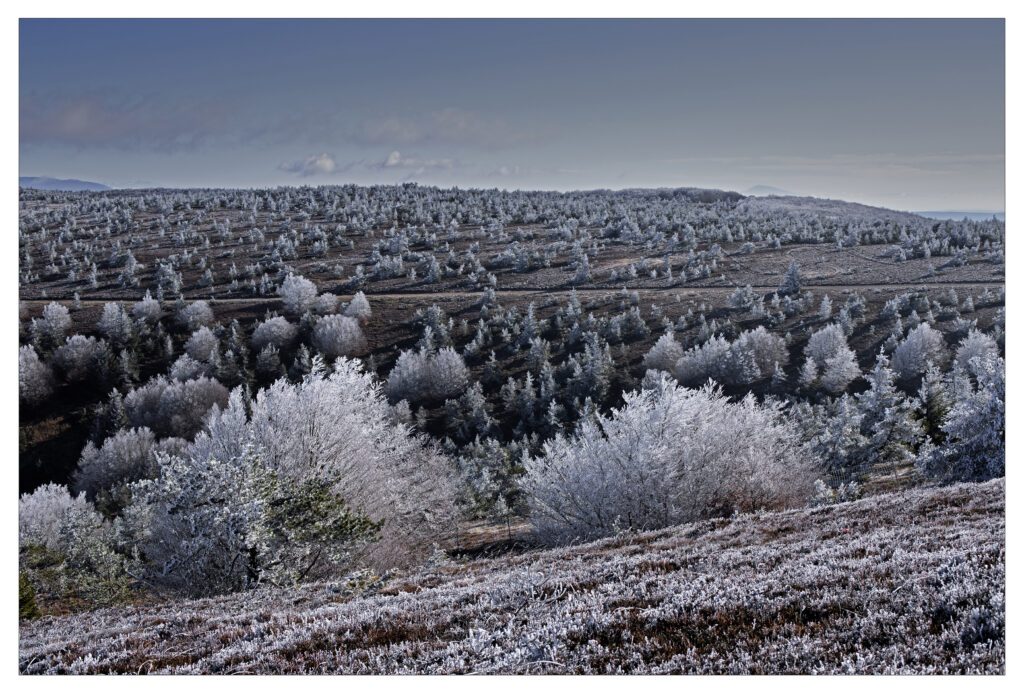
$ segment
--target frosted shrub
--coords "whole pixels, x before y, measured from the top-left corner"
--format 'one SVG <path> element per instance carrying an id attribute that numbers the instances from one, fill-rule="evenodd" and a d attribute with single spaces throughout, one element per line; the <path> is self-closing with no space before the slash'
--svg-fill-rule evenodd
<path id="1" fill-rule="evenodd" d="M 346 308 L 344 312 L 345 315 L 356 319 L 364 323 L 373 314 L 368 300 L 363 292 L 360 291 L 354 295 L 352 300 Z"/>
<path id="2" fill-rule="evenodd" d="M 18 375 L 20 400 L 29 405 L 36 405 L 46 400 L 53 393 L 54 381 L 52 370 L 49 365 L 40 360 L 34 348 L 30 344 L 19 348 L 19 368 Z"/>
<path id="3" fill-rule="evenodd" d="M 185 344 L 185 348 L 186 354 L 197 361 L 204 362 L 210 362 L 218 351 L 219 345 L 219 340 L 208 327 L 202 326 L 192 334 Z"/>
<path id="4" fill-rule="evenodd" d="M 955 400 L 943 420 L 942 428 L 945 438 L 941 446 L 925 451 L 921 464 L 926 475 L 944 481 L 978 481 L 1005 476 L 1005 361 L 997 355 L 989 354 L 974 357 L 969 366 L 975 376 L 977 383 L 966 382 L 959 388 L 954 388 Z"/>
<path id="5" fill-rule="evenodd" d="M 83 451 L 74 476 L 74 489 L 94 502 L 101 496 L 108 505 L 111 500 L 122 503 L 128 500 L 124 487 L 131 482 L 155 476 L 157 468 L 154 455 L 158 452 L 178 452 L 184 447 L 186 441 L 176 438 L 168 438 L 158 442 L 152 431 L 147 428 L 122 429 L 105 440 L 99 448 L 90 442 Z"/>
<path id="6" fill-rule="evenodd" d="M 314 328 L 312 338 L 312 344 L 320 353 L 329 358 L 335 358 L 341 356 L 355 356 L 364 353 L 367 347 L 367 342 L 357 320 L 350 317 L 335 314 L 322 317 L 317 322 Z"/>
<path id="7" fill-rule="evenodd" d="M 51 302 L 44 308 L 40 318 L 32 320 L 30 329 L 33 340 L 37 347 L 45 351 L 56 348 L 62 343 L 71 324 L 70 314 L 67 308 L 55 302 Z"/>
<path id="8" fill-rule="evenodd" d="M 114 345 L 122 346 L 126 344 L 132 339 L 133 331 L 132 321 L 128 314 L 120 304 L 109 302 L 104 305 L 100 319 L 97 324 L 98 331 Z"/>
<path id="9" fill-rule="evenodd" d="M 171 366 L 168 372 L 169 377 L 173 380 L 178 381 L 186 381 L 201 377 L 209 374 L 210 368 L 207 364 L 198 361 L 187 354 L 182 354 Z"/>
<path id="10" fill-rule="evenodd" d="M 812 334 L 804 348 L 805 363 L 801 371 L 800 382 L 804 387 L 809 388 L 819 385 L 831 394 L 841 394 L 852 381 L 861 375 L 854 352 L 849 348 L 843 328 L 836 324 L 831 324 Z"/>
<path id="11" fill-rule="evenodd" d="M 939 367 L 944 366 L 948 356 L 944 339 L 941 334 L 927 323 L 922 323 L 909 332 L 896 348 L 893 354 L 892 365 L 895 372 L 903 379 L 910 379 L 926 372 L 929 362 Z"/>
<path id="12" fill-rule="evenodd" d="M 659 388 L 625 395 L 625 404 L 608 416 L 599 414 L 581 423 L 574 437 L 559 436 L 545 444 L 543 455 L 527 460 L 523 485 L 530 502 L 531 518 L 540 537 L 548 543 L 565 543 L 607 536 L 623 529 L 650 529 L 738 511 L 788 507 L 804 503 L 812 495 L 817 465 L 810 452 L 798 445 L 798 432 L 775 403 L 758 404 L 751 394 L 734 404 L 714 388 L 684 389 L 663 377 Z"/>
<path id="13" fill-rule="evenodd" d="M 161 457 L 159 478 L 138 485 L 139 501 L 129 513 L 155 579 L 188 591 L 207 593 L 248 587 L 264 581 L 287 582 L 330 574 L 358 556 L 379 566 L 407 564 L 423 559 L 450 524 L 454 494 L 447 481 L 447 461 L 402 425 L 392 423 L 391 412 L 372 375 L 362 372 L 357 362 L 341 358 L 330 373 L 317 358 L 312 372 L 296 385 L 281 379 L 256 395 L 249 414 L 240 389 L 233 391 L 228 407 L 212 411 L 206 428 L 183 455 Z"/>
<path id="14" fill-rule="evenodd" d="M 214 315 L 212 310 L 206 301 L 199 300 L 193 302 L 180 310 L 177 316 L 178 323 L 190 330 L 195 330 L 204 326 L 211 326 L 214 322 Z"/>
<path id="15" fill-rule="evenodd" d="M 127 593 L 128 581 L 123 559 L 115 552 L 113 531 L 82 494 L 72 497 L 64 486 L 49 483 L 28 494 L 23 494 L 19 501 L 19 567 L 36 589 L 53 600 L 85 599 L 96 606 L 121 601 Z"/>
<path id="16" fill-rule="evenodd" d="M 52 362 L 69 383 L 81 382 L 91 378 L 102 377 L 110 354 L 105 341 L 79 335 L 75 335 L 66 339 L 65 343 L 53 353 Z"/>
<path id="17" fill-rule="evenodd" d="M 66 513 L 73 508 L 90 509 L 84 493 L 73 497 L 65 486 L 50 483 L 37 488 L 34 492 L 23 494 L 19 501 L 19 542 L 20 546 L 37 545 L 56 550 L 60 549 L 60 526 Z"/>
<path id="18" fill-rule="evenodd" d="M 990 336 L 977 330 L 972 329 L 960 343 L 957 348 L 954 360 L 955 365 L 967 372 L 972 372 L 971 364 L 974 358 L 978 358 L 984 363 L 999 355 L 999 350 L 996 341 Z"/>
<path id="19" fill-rule="evenodd" d="M 205 417 L 211 408 L 216 405 L 222 407 L 226 405 L 229 393 L 226 388 L 214 379 L 205 377 L 179 382 L 169 381 L 165 378 L 159 377 L 128 393 L 123 400 L 129 424 L 135 427 L 147 427 L 160 436 L 171 436 L 190 439 L 202 428 Z"/>
<path id="20" fill-rule="evenodd" d="M 154 324 L 159 321 L 162 312 L 160 302 L 153 298 L 149 290 L 147 290 L 143 298 L 132 306 L 131 313 L 133 318 L 140 322 Z"/>
<path id="21" fill-rule="evenodd" d="M 403 351 L 388 377 L 386 388 L 389 399 L 394 403 L 404 399 L 412 402 L 453 398 L 461 394 L 468 384 L 469 372 L 461 356 L 448 346 L 434 354 L 423 351 Z"/>
<path id="22" fill-rule="evenodd" d="M 253 332 L 252 341 L 253 349 L 258 352 L 269 344 L 279 349 L 288 348 L 296 339 L 298 332 L 298 328 L 283 317 L 277 316 L 268 319 L 258 325 Z"/>
<path id="23" fill-rule="evenodd" d="M 294 317 L 299 317 L 311 308 L 317 297 L 316 284 L 300 275 L 290 274 L 279 287 L 278 294 L 281 298 L 284 312 L 288 315 Z"/>
<path id="24" fill-rule="evenodd" d="M 336 295 L 329 293 L 321 293 L 316 299 L 311 307 L 312 312 L 317 315 L 328 315 L 337 312 L 339 300 Z"/>
<path id="25" fill-rule="evenodd" d="M 672 373 L 678 360 L 683 356 L 683 348 L 676 340 L 672 333 L 668 332 L 660 337 L 644 358 L 644 368 L 664 371 Z"/>

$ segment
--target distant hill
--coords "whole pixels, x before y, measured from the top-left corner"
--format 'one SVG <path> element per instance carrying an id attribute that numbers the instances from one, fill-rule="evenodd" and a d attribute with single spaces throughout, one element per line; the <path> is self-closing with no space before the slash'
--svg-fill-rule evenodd
<path id="1" fill-rule="evenodd" d="M 872 219 L 884 218 L 907 222 L 920 221 L 920 217 L 914 213 L 889 209 L 840 200 L 813 197 L 777 196 L 749 196 L 738 205 L 738 209 L 753 211 L 775 210 L 796 213 L 819 215 L 837 219 Z"/>
<path id="2" fill-rule="evenodd" d="M 773 195 L 782 196 L 790 196 L 794 193 L 775 187 L 766 185 L 756 185 L 747 190 L 745 194 L 749 196 L 769 196 Z"/>
<path id="3" fill-rule="evenodd" d="M 1005 221 L 1005 212 L 981 211 L 953 211 L 919 211 L 914 213 L 921 216 L 938 220 L 953 220 L 958 221 L 965 218 L 976 221 L 985 221 L 990 220 L 994 217 L 1001 221 Z"/>
<path id="4" fill-rule="evenodd" d="M 99 183 L 74 179 L 58 179 L 47 177 L 23 177 L 19 177 L 19 186 L 23 188 L 29 188 L 41 190 L 68 191 L 103 191 L 112 189 L 109 186 Z"/>

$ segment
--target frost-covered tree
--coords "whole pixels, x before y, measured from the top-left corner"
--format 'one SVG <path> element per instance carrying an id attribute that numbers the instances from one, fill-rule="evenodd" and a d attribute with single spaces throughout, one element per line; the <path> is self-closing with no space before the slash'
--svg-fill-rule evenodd
<path id="1" fill-rule="evenodd" d="M 186 354 L 197 361 L 207 363 L 214 359 L 219 350 L 219 339 L 208 327 L 204 326 L 196 330 L 189 338 L 186 342 L 185 347 Z"/>
<path id="2" fill-rule="evenodd" d="M 211 374 L 212 369 L 205 363 L 197 360 L 188 354 L 184 354 L 173 363 L 168 371 L 168 375 L 172 380 L 179 381 L 185 381 L 190 380 Z"/>
<path id="3" fill-rule="evenodd" d="M 804 348 L 804 359 L 813 359 L 816 366 L 820 369 L 824 368 L 828 359 L 848 347 L 846 337 L 839 325 L 831 324 L 812 334 Z"/>
<path id="4" fill-rule="evenodd" d="M 394 402 L 405 400 L 416 402 L 427 400 L 447 399 L 460 395 L 468 384 L 469 372 L 461 356 L 450 347 L 446 347 L 433 354 L 427 351 L 405 351 L 401 353 L 387 380 L 386 390 L 390 400 Z"/>
<path id="5" fill-rule="evenodd" d="M 845 334 L 839 325 L 831 324 L 812 334 L 804 348 L 805 362 L 799 378 L 805 389 L 819 385 L 834 395 L 843 392 L 852 381 L 861 375 L 855 355 L 848 345 Z"/>
<path id="6" fill-rule="evenodd" d="M 777 368 L 785 365 L 789 358 L 788 349 L 783 338 L 768 332 L 762 325 L 754 330 L 743 331 L 732 344 L 722 336 L 716 335 L 704 343 L 689 350 L 676 362 L 675 373 L 680 382 L 686 385 L 699 385 L 709 380 L 714 380 L 722 384 L 749 384 L 774 375 Z"/>
<path id="7" fill-rule="evenodd" d="M 865 451 L 868 441 L 861 431 L 863 417 L 854 399 L 844 394 L 831 403 L 820 421 L 815 422 L 817 432 L 811 444 L 831 482 L 830 487 L 835 488 L 856 481 L 862 471 Z"/>
<path id="8" fill-rule="evenodd" d="M 671 332 L 667 332 L 659 338 L 651 349 L 644 357 L 644 368 L 659 370 L 670 373 L 674 373 L 675 365 L 682 356 L 684 350 Z"/>
<path id="9" fill-rule="evenodd" d="M 255 365 L 257 374 L 267 381 L 272 381 L 287 374 L 280 358 L 280 351 L 272 344 L 268 344 L 258 352 Z"/>
<path id="10" fill-rule="evenodd" d="M 299 275 L 289 274 L 278 289 L 278 293 L 282 301 L 282 307 L 287 316 L 299 317 L 311 308 L 317 297 L 317 289 L 315 283 Z"/>
<path id="11" fill-rule="evenodd" d="M 478 438 L 461 449 L 455 463 L 461 483 L 461 504 L 470 516 L 506 520 L 508 511 L 524 512 L 526 509 L 519 481 L 523 471 L 520 460 L 520 455 L 515 445 L 504 445 L 492 438 Z"/>
<path id="12" fill-rule="evenodd" d="M 770 402 L 760 404 L 750 395 L 734 404 L 710 386 L 695 390 L 684 389 L 663 377 L 657 388 L 626 395 L 624 405 L 607 416 L 599 414 L 581 422 L 572 438 L 560 435 L 545 444 L 542 456 L 527 459 L 523 484 L 530 503 L 531 517 L 541 538 L 549 543 L 567 543 L 610 535 L 622 529 L 650 529 L 738 511 L 786 507 L 806 502 L 813 490 L 816 461 L 797 441 L 796 427 L 783 415 L 780 405 Z"/>
<path id="13" fill-rule="evenodd" d="M 707 341 L 689 350 L 677 361 L 674 372 L 677 379 L 685 385 L 698 385 L 710 379 L 724 383 L 730 367 L 730 346 L 728 340 L 718 334 Z"/>
<path id="14" fill-rule="evenodd" d="M 137 321 L 150 324 L 154 324 L 159 321 L 162 313 L 160 302 L 153 298 L 149 290 L 147 290 L 143 298 L 132 306 L 131 313 L 133 318 Z"/>
<path id="15" fill-rule="evenodd" d="M 826 293 L 823 297 L 818 310 L 819 317 L 824 320 L 829 320 L 832 316 L 832 302 L 829 296 Z"/>
<path id="16" fill-rule="evenodd" d="M 213 378 L 202 377 L 180 382 L 168 380 L 161 376 L 151 380 L 144 385 L 129 392 L 123 399 L 128 423 L 135 428 L 147 427 L 159 436 L 192 439 L 202 428 L 207 414 L 213 406 L 224 407 L 228 399 L 228 390 Z"/>
<path id="17" fill-rule="evenodd" d="M 813 359 L 806 359 L 800 369 L 798 379 L 800 386 L 805 389 L 813 389 L 818 382 L 819 374 L 819 370 Z"/>
<path id="18" fill-rule="evenodd" d="M 777 367 L 784 366 L 789 363 L 789 352 L 784 338 L 769 332 L 762 325 L 752 330 L 743 331 L 730 346 L 736 372 L 735 382 L 749 383 L 762 378 L 767 378 L 773 375 Z M 748 371 L 745 378 L 741 364 L 753 364 L 755 371 L 752 380 Z"/>
<path id="19" fill-rule="evenodd" d="M 119 303 L 108 302 L 104 306 L 101 316 L 97 324 L 97 329 L 109 342 L 117 347 L 122 348 L 130 342 L 134 331 L 132 321 L 128 314 Z"/>
<path id="20" fill-rule="evenodd" d="M 802 278 L 800 272 L 799 266 L 795 260 L 792 259 L 784 275 L 778 291 L 781 296 L 792 296 L 800 293 L 802 286 Z"/>
<path id="21" fill-rule="evenodd" d="M 973 359 L 978 358 L 980 363 L 987 363 L 991 358 L 999 356 L 999 347 L 995 340 L 990 336 L 973 328 L 960 343 L 957 348 L 954 360 L 954 364 L 966 372 L 971 373 Z"/>
<path id="22" fill-rule="evenodd" d="M 843 393 L 851 382 L 861 376 L 861 371 L 855 359 L 855 355 L 851 349 L 847 348 L 838 351 L 827 359 L 821 376 L 820 383 L 825 390 L 832 394 Z"/>
<path id="23" fill-rule="evenodd" d="M 70 311 L 64 306 L 55 302 L 51 302 L 43 309 L 41 317 L 32 319 L 30 330 L 34 345 L 41 351 L 45 353 L 60 346 L 64 342 L 66 334 L 71 324 Z"/>
<path id="24" fill-rule="evenodd" d="M 926 476 L 948 482 L 985 480 L 1005 475 L 1005 363 L 999 356 L 991 353 L 984 353 L 973 358 L 970 367 L 976 382 L 962 377 L 962 387 L 952 388 L 956 396 L 942 424 L 944 439 L 943 444 L 925 451 L 919 464 Z"/>
<path id="25" fill-rule="evenodd" d="M 148 428 L 122 429 L 109 437 L 98 447 L 91 442 L 83 449 L 74 478 L 73 488 L 76 492 L 85 493 L 89 500 L 108 510 L 115 510 L 126 505 L 129 498 L 125 485 L 142 479 L 156 476 L 156 452 L 181 452 L 186 442 L 177 438 L 169 438 L 159 441 Z"/>
<path id="26" fill-rule="evenodd" d="M 585 252 L 580 254 L 580 255 L 576 262 L 576 272 L 573 279 L 573 283 L 576 284 L 585 283 L 590 281 L 591 277 L 590 263 L 588 255 Z"/>
<path id="27" fill-rule="evenodd" d="M 20 400 L 24 403 L 31 406 L 38 405 L 47 399 L 52 393 L 54 386 L 54 379 L 52 370 L 48 364 L 40 360 L 33 346 L 27 345 L 19 348 L 19 368 L 18 375 Z"/>
<path id="28" fill-rule="evenodd" d="M 83 493 L 73 497 L 65 486 L 50 483 L 41 486 L 31 493 L 23 494 L 19 500 L 19 542 L 21 546 L 36 545 L 57 550 L 61 546 L 60 525 L 65 514 L 72 509 L 90 509 L 90 505 Z"/>
<path id="29" fill-rule="evenodd" d="M 469 372 L 461 356 L 452 347 L 446 347 L 439 350 L 432 358 L 428 369 L 429 377 L 429 389 L 435 399 L 451 397 L 462 392 L 468 384 L 469 378 Z"/>
<path id="30" fill-rule="evenodd" d="M 351 564 L 355 553 L 380 567 L 411 564 L 429 555 L 433 544 L 449 526 L 453 499 L 444 458 L 401 424 L 395 424 L 373 376 L 362 372 L 358 363 L 341 358 L 328 373 L 318 358 L 311 373 L 298 385 L 281 380 L 256 394 L 248 412 L 241 389 L 235 389 L 226 408 L 213 410 L 207 426 L 184 456 L 161 458 L 159 478 L 138 484 L 138 501 L 130 515 L 152 576 L 174 587 L 211 593 L 267 583 L 284 584 L 332 573 Z"/>
<path id="31" fill-rule="evenodd" d="M 119 602 L 127 594 L 128 582 L 124 561 L 114 550 L 114 534 L 112 528 L 93 508 L 83 494 L 71 496 L 66 487 L 50 483 L 40 487 L 30 494 L 23 494 L 19 501 L 19 527 L 20 569 L 36 590 L 55 601 L 86 600 L 91 604 L 102 605 Z"/>
<path id="32" fill-rule="evenodd" d="M 258 352 L 268 345 L 272 345 L 278 349 L 287 349 L 293 344 L 298 334 L 298 327 L 281 316 L 276 316 L 263 321 L 254 329 L 251 340 L 253 348 Z"/>
<path id="33" fill-rule="evenodd" d="M 487 401 L 480 383 L 474 381 L 458 399 L 452 400 L 447 400 L 445 409 L 448 426 L 458 441 L 468 442 L 479 436 L 485 438 L 492 434 L 495 428 L 496 424 L 490 413 Z"/>
<path id="34" fill-rule="evenodd" d="M 895 375 L 884 352 L 880 350 L 873 369 L 865 378 L 869 385 L 868 390 L 856 396 L 862 413 L 862 430 L 869 440 L 868 456 L 871 463 L 895 469 L 912 461 L 920 444 L 923 431 L 915 416 L 915 403 L 907 398 L 895 385 Z"/>
<path id="35" fill-rule="evenodd" d="M 106 376 L 109 365 L 110 353 L 105 341 L 80 335 L 74 335 L 65 340 L 64 344 L 53 353 L 52 363 L 64 376 L 68 383 L 79 383 L 90 379 L 101 380 Z"/>
<path id="36" fill-rule="evenodd" d="M 945 342 L 942 334 L 925 322 L 912 329 L 898 345 L 893 353 L 892 367 L 901 379 L 911 379 L 926 372 L 929 362 L 940 367 L 944 366 L 948 357 Z"/>
<path id="37" fill-rule="evenodd" d="M 362 354 L 366 351 L 367 345 L 366 339 L 358 322 L 355 318 L 335 314 L 322 317 L 318 319 L 313 330 L 312 339 L 312 346 L 329 359 L 343 356 L 357 356 Z"/>
<path id="38" fill-rule="evenodd" d="M 923 377 L 921 385 L 918 391 L 916 403 L 923 429 L 929 437 L 931 442 L 941 442 L 944 437 L 941 427 L 950 406 L 946 383 L 942 373 L 938 367 L 931 365 Z"/>
<path id="39" fill-rule="evenodd" d="M 329 293 L 320 293 L 311 307 L 311 311 L 316 315 L 322 316 L 336 313 L 338 308 L 339 300 L 336 295 Z"/>
<path id="40" fill-rule="evenodd" d="M 182 308 L 177 315 L 177 320 L 179 324 L 192 331 L 204 326 L 211 326 L 214 322 L 214 315 L 212 310 L 206 301 L 201 300 L 197 300 Z"/>
<path id="41" fill-rule="evenodd" d="M 353 296 L 352 300 L 345 309 L 344 315 L 357 319 L 361 322 L 365 322 L 372 315 L 372 311 L 368 299 L 361 290 Z"/>

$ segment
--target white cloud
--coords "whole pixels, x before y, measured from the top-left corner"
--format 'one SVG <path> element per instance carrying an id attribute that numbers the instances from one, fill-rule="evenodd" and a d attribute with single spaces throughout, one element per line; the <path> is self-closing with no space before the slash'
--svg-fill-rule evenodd
<path id="1" fill-rule="evenodd" d="M 278 167 L 282 170 L 299 175 L 301 177 L 307 177 L 325 175 L 329 175 L 333 173 L 337 170 L 337 165 L 333 156 L 326 153 L 322 153 L 310 156 L 303 160 L 282 164 Z"/>
<path id="2" fill-rule="evenodd" d="M 452 158 L 427 159 L 405 156 L 395 149 L 382 162 L 370 165 L 369 168 L 410 171 L 416 174 L 434 170 L 453 170 L 458 163 Z"/>

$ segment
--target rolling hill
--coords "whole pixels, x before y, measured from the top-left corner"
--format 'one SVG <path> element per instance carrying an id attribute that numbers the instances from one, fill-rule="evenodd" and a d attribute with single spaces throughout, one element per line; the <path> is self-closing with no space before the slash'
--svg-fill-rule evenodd
<path id="1" fill-rule="evenodd" d="M 40 190 L 77 192 L 78 191 L 104 191 L 112 189 L 108 186 L 100 183 L 75 179 L 59 179 L 47 177 L 26 177 L 24 176 L 19 178 L 19 186 L 22 188 L 28 188 Z"/>
<path id="2" fill-rule="evenodd" d="M 21 623 L 20 671 L 27 674 L 82 673 L 811 673 L 1002 673 L 1005 668 L 1004 612 L 1005 560 L 1004 481 L 991 482 L 914 490 L 825 507 L 702 522 L 654 532 L 629 534 L 581 546 L 458 563 L 441 560 L 417 573 L 379 578 L 365 574 L 347 583 L 317 583 L 293 589 L 271 589 L 204 600 L 157 603 Z"/>

